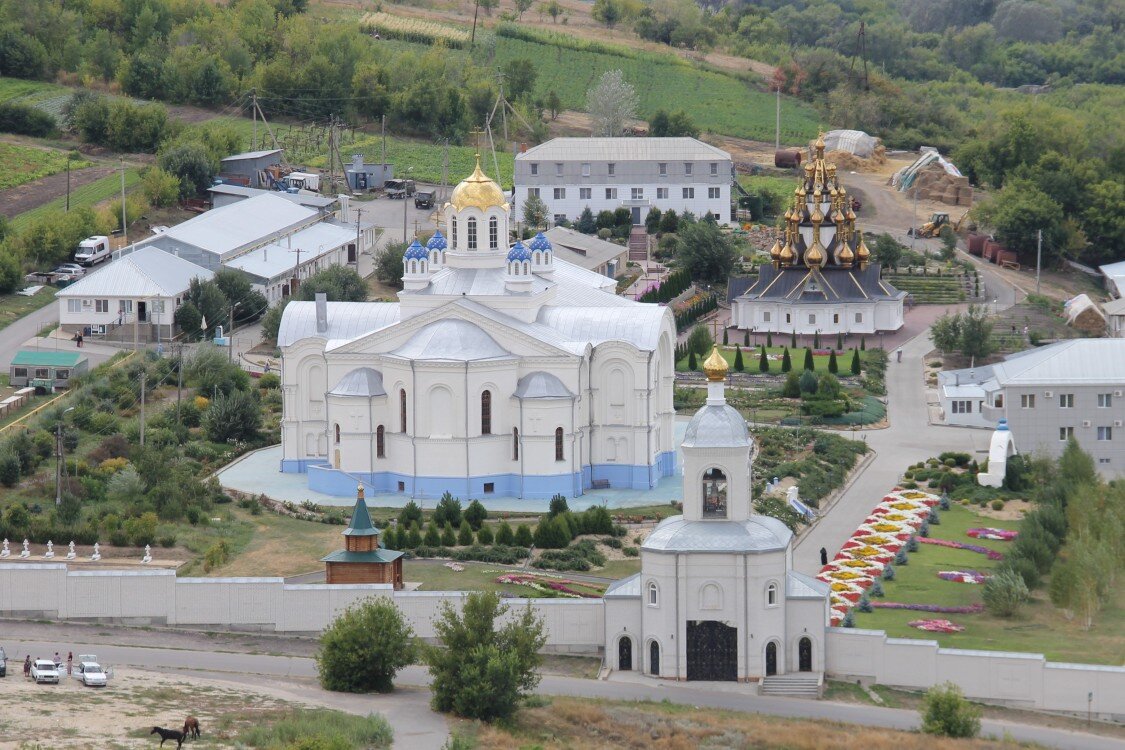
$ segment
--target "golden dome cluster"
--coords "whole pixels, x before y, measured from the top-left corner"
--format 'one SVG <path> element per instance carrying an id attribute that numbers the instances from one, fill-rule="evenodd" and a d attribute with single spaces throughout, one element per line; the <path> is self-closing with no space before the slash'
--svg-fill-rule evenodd
<path id="1" fill-rule="evenodd" d="M 477 208 L 483 210 L 495 207 L 507 207 L 506 197 L 498 184 L 484 173 L 481 168 L 479 154 L 476 154 L 476 167 L 472 174 L 455 187 L 450 198 L 450 203 L 454 210 L 460 211 L 465 208 Z"/>

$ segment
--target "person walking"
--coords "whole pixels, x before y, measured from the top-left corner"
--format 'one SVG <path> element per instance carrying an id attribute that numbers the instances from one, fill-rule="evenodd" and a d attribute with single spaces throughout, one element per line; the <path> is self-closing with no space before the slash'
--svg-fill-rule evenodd
<path id="1" fill-rule="evenodd" d="M 828 552 L 823 546 L 820 550 L 820 557 L 821 565 L 824 566 L 828 564 Z"/>
<path id="2" fill-rule="evenodd" d="M 72 670 L 73 654 L 72 652 L 68 652 L 67 663 L 67 674 L 68 676 L 72 674 Z"/>
<path id="3" fill-rule="evenodd" d="M 31 663 L 31 659 L 30 654 L 26 654 L 23 669 L 25 679 L 30 678 Z"/>

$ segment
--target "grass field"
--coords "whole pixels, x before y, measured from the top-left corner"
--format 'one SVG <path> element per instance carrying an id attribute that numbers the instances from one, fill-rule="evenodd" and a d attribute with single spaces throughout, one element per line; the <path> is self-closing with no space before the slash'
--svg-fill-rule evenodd
<path id="1" fill-rule="evenodd" d="M 420 591 L 494 591 L 517 597 L 538 597 L 543 595 L 528 586 L 496 583 L 496 578 L 505 572 L 529 573 L 557 576 L 566 579 L 567 573 L 554 574 L 541 571 L 526 571 L 520 568 L 489 563 L 463 562 L 464 571 L 456 572 L 447 566 L 443 560 L 407 560 L 403 567 L 404 581 L 421 582 Z M 567 584 L 578 591 L 599 595 L 605 587 L 595 585 L 585 586 L 578 582 Z M 590 575 L 600 575 L 596 570 Z"/>
<path id="2" fill-rule="evenodd" d="M 53 302 L 54 298 L 54 289 L 50 287 L 45 287 L 32 297 L 19 296 L 15 294 L 5 295 L 0 295 L 0 330 L 14 321 Z"/>
<path id="3" fill-rule="evenodd" d="M 1121 665 L 1125 660 L 1125 589 L 1120 588 L 1098 615 L 1093 630 L 1085 631 L 1077 620 L 1069 620 L 1051 605 L 1044 586 L 1034 592 L 1032 601 L 1018 617 L 1010 619 L 998 618 L 986 613 L 959 615 L 933 615 L 923 612 L 899 610 L 877 610 L 871 613 L 855 612 L 856 628 L 886 630 L 889 636 L 937 640 L 942 647 L 1043 653 L 1051 661 Z M 918 552 L 912 553 L 907 566 L 896 566 L 896 580 L 884 582 L 885 601 L 961 606 L 981 602 L 979 586 L 945 581 L 937 577 L 937 571 L 971 569 L 985 572 L 994 569 L 997 563 L 978 553 L 922 544 Z M 931 526 L 930 536 L 988 547 L 1003 552 L 1012 543 L 973 539 L 967 536 L 966 530 L 976 526 L 1016 529 L 1019 522 L 997 520 L 982 516 L 958 504 L 941 514 L 941 525 Z M 963 632 L 952 634 L 928 633 L 909 626 L 906 622 L 929 617 L 946 618 L 966 628 Z"/>
<path id="4" fill-rule="evenodd" d="M 443 144 L 435 144 L 387 136 L 387 161 L 394 165 L 395 177 L 440 184 L 442 179 L 444 148 Z M 451 187 L 469 175 L 474 167 L 474 147 L 450 145 L 449 150 L 448 183 Z M 379 135 L 355 139 L 346 146 L 348 154 L 362 154 L 367 163 L 380 163 L 382 159 L 382 140 Z M 496 156 L 500 171 L 499 182 L 506 187 L 512 185 L 514 157 L 499 147 Z M 481 143 L 482 169 L 489 177 L 496 178 L 492 156 L 486 143 Z M 326 169 L 328 165 L 326 154 L 306 159 L 308 166 Z"/>
<path id="5" fill-rule="evenodd" d="M 64 94 L 70 93 L 70 89 L 64 86 L 51 83 L 14 78 L 0 76 L 0 102 L 18 99 L 25 103 L 32 104 Z"/>
<path id="6" fill-rule="evenodd" d="M 43 149 L 4 143 L 0 143 L 0 190 L 13 187 L 66 170 L 67 166 L 67 153 L 62 151 Z M 90 166 L 91 162 L 81 159 L 72 159 L 70 165 L 72 170 Z"/>
<path id="7" fill-rule="evenodd" d="M 638 115 L 645 119 L 659 109 L 671 110 L 684 109 L 703 130 L 733 136 L 768 140 L 774 137 L 775 97 L 732 75 L 703 70 L 670 56 L 661 63 L 648 56 L 640 58 L 571 49 L 499 36 L 496 40 L 494 65 L 502 66 L 515 59 L 529 59 L 535 63 L 538 75 L 535 88 L 536 97 L 543 97 L 554 89 L 566 109 L 586 110 L 586 93 L 606 71 L 620 69 L 635 88 L 640 100 Z M 782 100 L 783 141 L 802 142 L 816 134 L 818 122 L 812 108 L 793 100 Z M 385 39 L 381 44 L 400 50 L 427 51 L 427 45 Z M 468 52 L 447 49 L 443 54 L 467 59 Z"/>
<path id="8" fill-rule="evenodd" d="M 119 196 L 121 188 L 121 177 L 118 173 L 77 188 L 71 192 L 70 201 L 71 208 L 90 207 Z M 62 196 L 11 218 L 10 225 L 19 231 L 37 218 L 56 210 L 63 210 L 66 205 L 66 196 Z M 135 169 L 127 169 L 125 173 L 126 190 L 130 189 L 140 181 L 139 172 Z"/>

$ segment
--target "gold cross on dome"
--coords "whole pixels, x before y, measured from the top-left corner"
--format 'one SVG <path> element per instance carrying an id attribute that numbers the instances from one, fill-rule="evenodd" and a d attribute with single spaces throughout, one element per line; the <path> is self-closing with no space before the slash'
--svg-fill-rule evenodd
<path id="1" fill-rule="evenodd" d="M 711 325 L 714 343 L 717 345 L 719 342 L 719 315 L 717 311 Z"/>
<path id="2" fill-rule="evenodd" d="M 480 146 L 479 139 L 480 141 L 480 136 L 484 134 L 483 130 L 479 128 L 475 128 L 469 131 L 473 137 L 474 143 L 474 148 L 478 153 Z"/>

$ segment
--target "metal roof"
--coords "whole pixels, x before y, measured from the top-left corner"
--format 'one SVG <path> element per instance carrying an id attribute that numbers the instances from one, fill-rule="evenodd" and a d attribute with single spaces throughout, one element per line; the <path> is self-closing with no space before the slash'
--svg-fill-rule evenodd
<path id="1" fill-rule="evenodd" d="M 11 365 L 18 366 L 40 366 L 73 367 L 87 358 L 76 352 L 47 350 L 19 350 L 11 361 Z"/>
<path id="2" fill-rule="evenodd" d="M 642 574 L 638 573 L 626 578 L 617 580 L 610 584 L 606 589 L 603 598 L 607 599 L 616 598 L 639 598 L 641 594 L 640 578 Z"/>
<path id="3" fill-rule="evenodd" d="M 452 361 L 468 362 L 512 358 L 512 354 L 502 347 L 486 332 L 471 322 L 454 318 L 435 321 L 425 326 L 412 336 L 406 343 L 390 354 L 409 360 Z"/>
<path id="4" fill-rule="evenodd" d="M 1100 338 L 1096 339 L 1072 339 L 1019 353 L 991 366 L 1000 386 L 1054 385 L 1059 386 L 1072 385 L 1125 384 L 1125 338 Z"/>
<path id="5" fill-rule="evenodd" d="M 572 399 L 577 397 L 562 382 L 559 378 L 550 373 L 538 371 L 529 374 L 519 379 L 515 396 L 520 399 Z"/>
<path id="6" fill-rule="evenodd" d="M 237 185 L 222 184 L 209 187 L 208 192 L 212 193 L 250 197 L 267 194 L 286 199 L 293 203 L 320 208 L 326 208 L 337 202 L 337 198 L 325 196 L 306 191 L 301 191 L 297 193 L 280 192 Z"/>
<path id="7" fill-rule="evenodd" d="M 760 265 L 758 278 L 740 297 L 747 299 L 771 300 L 782 303 L 818 304 L 837 304 L 847 302 L 862 302 L 872 300 L 892 300 L 905 298 L 906 292 L 898 290 L 889 283 L 880 279 L 880 266 L 874 263 L 862 268 L 843 268 L 832 266 L 816 269 L 799 266 L 776 268 L 769 264 Z M 815 285 L 816 291 L 812 292 L 810 282 Z"/>
<path id="8" fill-rule="evenodd" d="M 299 257 L 303 265 L 337 249 L 355 239 L 355 232 L 329 223 L 321 222 L 296 232 L 282 241 L 271 243 L 234 257 L 223 264 L 268 281 L 293 272 Z M 302 251 L 298 257 L 296 251 L 299 247 Z"/>
<path id="9" fill-rule="evenodd" d="M 365 552 L 359 552 L 343 550 L 336 551 L 322 558 L 321 562 L 354 563 L 389 563 L 401 557 L 404 552 L 387 550 L 383 547 L 376 550 Z"/>
<path id="10" fill-rule="evenodd" d="M 606 161 L 621 162 L 628 161 L 731 160 L 729 153 L 691 137 L 648 137 L 642 138 L 614 137 L 556 138 L 531 148 L 515 157 L 517 161 Z"/>
<path id="11" fill-rule="evenodd" d="M 718 405 L 706 405 L 699 409 L 691 419 L 686 429 L 681 447 L 692 448 L 747 447 L 753 444 L 746 421 L 739 412 L 728 404 Z"/>
<path id="12" fill-rule="evenodd" d="M 174 298 L 186 291 L 192 279 L 210 280 L 214 274 L 210 271 L 155 247 L 142 246 L 137 248 L 131 253 L 111 262 L 56 293 L 56 297 L 67 298 L 122 297 L 136 299 L 152 297 Z"/>
<path id="13" fill-rule="evenodd" d="M 316 320 L 316 303 L 311 301 L 291 301 L 284 310 L 278 334 L 278 347 L 283 348 L 305 338 L 314 337 L 325 339 L 349 339 L 381 329 L 398 321 L 399 315 L 399 304 L 382 302 L 327 302 L 328 331 L 318 334 Z"/>
<path id="14" fill-rule="evenodd" d="M 346 536 L 378 536 L 378 530 L 373 526 L 365 500 L 361 494 L 357 498 L 350 523 L 343 533 Z"/>
<path id="15" fill-rule="evenodd" d="M 387 395 L 383 382 L 381 373 L 371 368 L 362 367 L 351 371 L 338 381 L 336 385 L 329 391 L 328 395 L 348 397 L 370 397 Z"/>
<path id="16" fill-rule="evenodd" d="M 1125 315 L 1125 298 L 1119 298 L 1103 304 L 1103 309 L 1106 315 Z"/>
<path id="17" fill-rule="evenodd" d="M 656 351 L 664 324 L 664 315 L 671 315 L 668 308 L 653 304 L 631 303 L 627 300 L 621 300 L 628 305 L 624 307 L 566 307 L 546 306 L 540 310 L 537 321 L 552 328 L 569 340 L 587 342 L 593 345 L 615 340 L 624 341 L 643 351 Z"/>
<path id="18" fill-rule="evenodd" d="M 221 162 L 259 159 L 267 156 L 278 155 L 282 153 L 282 149 L 273 149 L 269 150 L 263 150 L 241 153 L 222 158 Z"/>
<path id="19" fill-rule="evenodd" d="M 564 299 L 570 291 L 570 287 L 575 287 L 584 292 L 591 290 L 597 290 L 606 301 L 620 300 L 628 306 L 632 301 L 616 295 L 616 280 L 600 273 L 590 270 L 578 264 L 561 259 L 556 255 L 552 263 L 554 271 L 548 278 L 559 286 Z"/>
<path id="20" fill-rule="evenodd" d="M 213 209 L 169 229 L 157 237 L 167 238 L 203 249 L 221 256 L 225 256 L 241 248 L 262 242 L 268 238 L 282 234 L 312 220 L 319 215 L 317 211 L 294 203 L 271 192 L 266 192 L 229 205 Z"/>
<path id="21" fill-rule="evenodd" d="M 647 551 L 668 552 L 715 552 L 758 553 L 786 550 L 792 537 L 792 532 L 780 520 L 764 515 L 755 515 L 744 521 L 728 521 L 710 520 L 686 521 L 683 516 L 675 516 L 664 519 L 643 543 L 642 548 Z"/>
<path id="22" fill-rule="evenodd" d="M 1125 297 L 1125 261 L 1117 262 L 1100 266 L 1098 270 L 1104 275 L 1113 287 L 1118 297 Z"/>
<path id="23" fill-rule="evenodd" d="M 830 594 L 830 585 L 797 571 L 790 570 L 787 574 L 786 581 L 786 591 L 785 595 L 787 599 L 824 599 Z"/>
<path id="24" fill-rule="evenodd" d="M 514 293 L 506 289 L 505 282 L 506 269 L 500 268 L 456 268 L 446 267 L 435 273 L 431 278 L 429 285 L 420 290 L 409 293 L 414 294 L 457 296 L 492 296 L 513 295 Z M 552 284 L 537 276 L 533 276 L 534 280 L 528 291 L 519 293 L 522 296 L 544 292 Z"/>
<path id="25" fill-rule="evenodd" d="M 596 268 L 627 252 L 629 248 L 564 227 L 555 226 L 543 234 L 552 244 L 555 260 L 561 259 L 589 270 Z"/>

